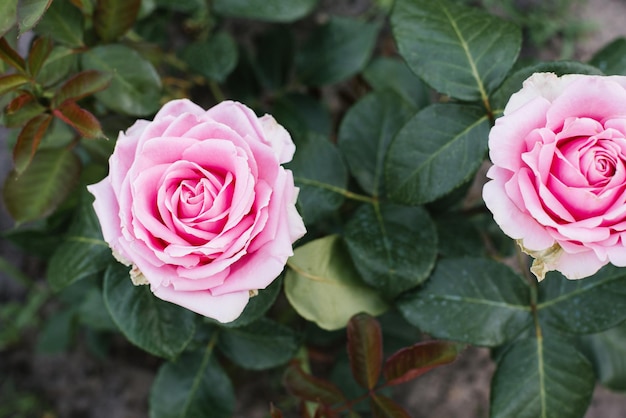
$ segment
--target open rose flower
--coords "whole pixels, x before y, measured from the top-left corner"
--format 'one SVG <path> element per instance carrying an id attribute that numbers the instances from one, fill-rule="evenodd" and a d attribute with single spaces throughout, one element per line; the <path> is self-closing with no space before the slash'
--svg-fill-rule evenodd
<path id="1" fill-rule="evenodd" d="M 279 165 L 291 160 L 295 147 L 287 131 L 268 115 L 259 118 L 246 106 L 233 102 L 223 102 L 206 111 L 188 100 L 175 100 L 166 104 L 151 121 L 139 120 L 124 133 L 120 134 L 110 161 L 109 177 L 88 188 L 95 197 L 94 207 L 105 238 L 117 259 L 132 267 L 131 276 L 135 284 L 149 284 L 155 296 L 222 322 L 232 321 L 240 315 L 253 294 L 269 285 L 281 272 L 292 251 L 292 243 L 306 232 L 295 206 L 297 193 L 291 172 Z"/>
<path id="2" fill-rule="evenodd" d="M 609 262 L 618 266 L 626 266 L 626 77 L 571 75 L 559 77 L 551 73 L 537 73 L 525 81 L 521 90 L 512 96 L 489 135 L 490 157 L 494 165 L 489 169 L 487 176 L 491 179 L 483 188 L 483 197 L 495 220 L 506 234 L 518 241 L 524 251 L 536 258 L 532 270 L 540 280 L 548 270 L 558 270 L 570 279 L 580 279 L 593 274 Z"/>

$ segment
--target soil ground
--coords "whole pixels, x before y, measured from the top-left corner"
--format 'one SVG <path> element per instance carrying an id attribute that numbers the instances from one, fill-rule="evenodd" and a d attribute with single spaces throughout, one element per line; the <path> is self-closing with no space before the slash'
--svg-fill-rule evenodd
<path id="1" fill-rule="evenodd" d="M 23 392 L 36 394 L 37 401 L 48 405 L 43 410 L 51 411 L 44 417 L 83 418 L 147 418 L 147 399 L 154 376 L 155 364 L 141 360 L 142 353 L 118 341 L 120 349 L 106 359 L 98 359 L 83 346 L 75 347 L 67 353 L 52 355 L 35 355 L 33 335 L 29 335 L 16 349 L 3 352 L 0 357 L 0 384 L 10 377 Z M 489 384 L 494 368 L 487 349 L 470 348 L 453 364 L 433 371 L 421 377 L 399 394 L 413 417 L 438 418 L 483 418 L 488 416 Z M 595 29 L 577 43 L 574 58 L 585 60 L 615 37 L 626 36 L 624 20 L 626 13 L 626 0 L 590 0 L 576 11 L 581 18 L 595 25 Z M 622 418 L 626 416 L 626 395 L 614 393 L 598 385 L 585 418 Z M 261 382 L 240 393 L 236 418 L 261 418 L 267 414 L 269 401 L 259 394 L 266 393 Z M 0 241 L 0 254 L 22 268 L 37 270 L 30 259 L 22 257 L 16 249 L 7 243 Z M 5 147 L 6 132 L 0 131 L 0 182 L 10 169 L 10 156 Z M 20 288 L 0 274 L 0 303 L 11 295 L 20 295 Z M 11 224 L 5 210 L 0 207 L 0 230 L 6 230 Z M 341 1 L 344 7 L 359 7 L 360 1 Z M 0 406 L 6 401 L 0 393 Z"/>

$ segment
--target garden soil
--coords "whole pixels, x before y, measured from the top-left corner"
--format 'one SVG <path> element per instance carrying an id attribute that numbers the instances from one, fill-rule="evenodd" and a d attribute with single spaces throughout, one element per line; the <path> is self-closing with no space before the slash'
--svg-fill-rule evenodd
<path id="1" fill-rule="evenodd" d="M 4 352 L 0 357 L 0 385 L 9 377 L 21 392 L 35 394 L 39 402 L 45 403 L 46 418 L 147 418 L 149 392 L 159 361 L 130 346 L 121 338 L 114 340 L 107 358 L 98 358 L 80 342 L 67 353 L 48 355 L 35 354 L 35 335 L 27 335 L 16 347 Z M 437 418 L 484 418 L 488 417 L 489 385 L 495 367 L 488 350 L 481 348 L 468 348 L 455 363 L 433 370 L 400 390 L 397 395 L 410 412 L 412 417 Z M 580 18 L 593 25 L 593 30 L 577 42 L 574 59 L 587 60 L 593 53 L 616 37 L 625 36 L 626 0 L 588 0 L 587 4 L 581 5 L 576 12 Z M 259 418 L 267 416 L 271 395 L 262 374 L 249 379 L 254 382 L 239 389 L 236 418 Z M 626 395 L 614 393 L 598 385 L 585 418 L 626 418 Z M 41 266 L 35 261 L 20 254 L 18 250 L 6 242 L 0 241 L 0 254 L 28 272 L 41 275 Z M 19 286 L 0 274 L 0 303 L 9 299 L 24 297 Z M 323 7 L 344 13 L 358 12 L 364 4 L 363 0 L 326 1 Z M 10 168 L 10 154 L 6 149 L 6 131 L 0 131 L 0 181 L 5 178 Z M 5 209 L 0 206 L 0 232 L 7 229 L 12 225 Z M 4 401 L 0 392 L 0 407 Z M 550 58 L 549 50 L 544 58 Z"/>

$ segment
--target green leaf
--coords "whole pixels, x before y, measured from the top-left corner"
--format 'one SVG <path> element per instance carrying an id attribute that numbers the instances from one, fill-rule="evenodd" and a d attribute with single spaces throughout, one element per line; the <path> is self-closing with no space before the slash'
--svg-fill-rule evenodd
<path id="1" fill-rule="evenodd" d="M 81 166 L 79 159 L 72 151 L 65 149 L 50 149 L 37 152 L 29 166 L 19 177 L 14 170 L 5 181 L 3 194 L 4 202 L 7 209 L 17 224 L 42 218 L 53 212 L 65 199 L 73 189 L 79 177 Z"/>
<path id="2" fill-rule="evenodd" d="M 282 381 L 288 392 L 299 398 L 313 402 L 320 402 L 326 405 L 332 405 L 345 402 L 345 399 L 340 389 L 331 382 L 323 379 L 321 379 L 304 372 L 299 364 L 294 361 L 288 366 L 283 375 Z"/>
<path id="3" fill-rule="evenodd" d="M 94 28 L 98 36 L 105 42 L 110 42 L 115 40 L 125 34 L 134 24 L 138 16 L 141 0 L 97 0 L 93 16 L 94 22 Z"/>
<path id="4" fill-rule="evenodd" d="M 64 79 L 65 79 L 70 72 L 75 69 L 77 62 L 77 55 L 74 50 L 61 45 L 62 46 L 55 46 L 45 62 L 37 78 L 37 81 L 44 86 L 51 86 Z"/>
<path id="5" fill-rule="evenodd" d="M 413 106 L 403 100 L 399 95 L 389 90 L 382 90 L 365 96 L 349 109 L 341 123 L 338 135 L 338 145 L 346 159 L 351 172 L 363 190 L 372 195 L 377 196 L 383 193 L 383 166 L 389 145 L 394 136 L 415 112 Z"/>
<path id="6" fill-rule="evenodd" d="M 0 59 L 19 71 L 21 73 L 26 73 L 26 64 L 23 58 L 19 54 L 16 50 L 11 47 L 5 38 L 0 38 Z"/>
<path id="7" fill-rule="evenodd" d="M 434 104 L 417 113 L 400 131 L 390 145 L 385 166 L 386 182 L 391 198 L 400 203 L 415 205 L 434 201 L 461 185 L 473 175 L 484 159 L 488 146 L 489 121 L 481 108 L 459 104 Z"/>
<path id="8" fill-rule="evenodd" d="M 16 101 L 12 101 L 4 116 L 5 116 L 5 120 L 4 120 L 6 127 L 13 128 L 22 126 L 31 120 L 47 111 L 45 107 L 38 103 L 36 99 L 29 94 L 32 99 L 29 99 L 21 95 L 19 101 L 16 97 Z M 15 105 L 15 108 L 10 108 Z"/>
<path id="9" fill-rule="evenodd" d="M 626 391 L 626 323 L 619 326 L 597 334 L 582 336 L 584 350 L 583 350 L 592 363 L 594 368 L 595 374 L 600 382 L 605 386 L 614 391 Z"/>
<path id="10" fill-rule="evenodd" d="M 363 387 L 369 390 L 373 389 L 377 384 L 381 372 L 383 352 L 381 327 L 376 319 L 367 314 L 362 313 L 356 315 L 351 318 L 347 325 L 347 350 L 349 357 L 352 373 L 357 383 Z"/>
<path id="11" fill-rule="evenodd" d="M 533 74 L 539 72 L 552 72 L 559 76 L 566 74 L 577 74 L 602 75 L 602 73 L 598 68 L 578 62 L 570 61 L 559 61 L 555 62 L 543 62 L 519 69 L 507 78 L 497 91 L 493 94 L 491 100 L 492 104 L 492 108 L 498 112 L 502 112 L 511 95 L 515 93 L 521 89 L 523 82 Z"/>
<path id="12" fill-rule="evenodd" d="M 256 296 L 251 297 L 243 312 L 238 318 L 231 322 L 227 323 L 219 323 L 220 327 L 232 328 L 244 326 L 248 325 L 261 318 L 274 303 L 282 287 L 282 275 L 269 286 L 265 289 L 261 289 Z"/>
<path id="13" fill-rule="evenodd" d="M 352 216 L 345 229 L 345 238 L 349 252 L 357 269 L 366 283 L 380 290 L 385 297 L 392 298 L 404 291 L 416 286 L 427 278 L 434 266 L 437 253 L 437 236 L 434 224 L 426 210 L 421 207 L 409 207 L 386 203 L 375 205 L 363 205 Z"/>
<path id="14" fill-rule="evenodd" d="M 614 40 L 600 50 L 593 56 L 589 62 L 589 64 L 598 68 L 605 74 L 610 75 L 626 75 L 626 38 L 621 37 Z"/>
<path id="15" fill-rule="evenodd" d="M 230 418 L 235 410 L 235 398 L 233 386 L 228 376 L 214 358 L 212 345 L 203 352 L 190 352 L 184 354 L 174 362 L 168 362 L 160 368 L 152 387 L 150 394 L 150 418 L 193 418 L 197 417 Z"/>
<path id="16" fill-rule="evenodd" d="M 61 353 L 67 350 L 71 342 L 76 314 L 76 311 L 72 309 L 66 309 L 54 314 L 47 319 L 38 335 L 36 349 L 37 353 L 56 354 Z"/>
<path id="17" fill-rule="evenodd" d="M 284 364 L 294 357 L 299 347 L 299 342 L 295 333 L 289 328 L 266 318 L 261 319 L 247 326 L 222 330 L 217 346 L 223 354 L 238 365 L 244 368 L 254 370 L 263 370 Z"/>
<path id="18" fill-rule="evenodd" d="M 289 93 L 278 97 L 273 107 L 271 112 L 279 123 L 285 127 L 291 134 L 296 139 L 307 135 L 311 131 L 329 138 L 333 130 L 331 116 L 328 106 L 311 96 L 299 93 Z"/>
<path id="19" fill-rule="evenodd" d="M 52 100 L 52 107 L 58 107 L 68 100 L 77 101 L 104 89 L 108 87 L 112 79 L 112 74 L 93 70 L 87 70 L 76 74 L 66 81 L 63 84 L 57 91 Z"/>
<path id="20" fill-rule="evenodd" d="M 259 36 L 255 38 L 255 68 L 257 76 L 262 85 L 271 90 L 277 90 L 286 85 L 293 65 L 295 48 L 294 41 L 294 37 L 292 31 L 285 27 L 281 26 L 276 26 L 266 31 Z"/>
<path id="21" fill-rule="evenodd" d="M 408 68 L 405 62 L 398 59 L 386 57 L 377 57 L 366 67 L 363 73 L 363 77 L 374 90 L 392 90 L 417 109 L 421 109 L 430 103 L 428 87 Z"/>
<path id="22" fill-rule="evenodd" d="M 41 69 L 46 60 L 50 54 L 52 50 L 52 41 L 48 38 L 44 38 L 38 37 L 33 43 L 29 52 L 27 63 L 28 71 L 31 76 L 36 77 Z"/>
<path id="23" fill-rule="evenodd" d="M 30 79 L 24 75 L 18 74 L 12 74 L 8 75 L 0 76 L 0 95 L 8 93 L 17 89 L 25 84 L 29 83 Z"/>
<path id="24" fill-rule="evenodd" d="M 42 139 L 46 133 L 52 120 L 52 116 L 48 114 L 43 114 L 37 116 L 29 121 L 19 133 L 17 142 L 13 150 L 14 168 L 16 175 L 21 175 L 31 162 L 37 150 Z"/>
<path id="25" fill-rule="evenodd" d="M 68 0 L 55 0 L 51 5 L 35 29 L 36 32 L 44 36 L 71 47 L 80 47 L 84 45 L 83 39 L 84 29 L 84 19 L 81 11 Z M 30 0 L 32 1 L 41 2 L 41 0 Z"/>
<path id="26" fill-rule="evenodd" d="M 363 284 L 338 236 L 332 235 L 308 243 L 296 249 L 294 255 L 288 261 L 289 268 L 285 278 L 285 292 L 290 303 L 302 317 L 314 322 L 320 327 L 327 330 L 335 330 L 345 327 L 351 317 L 357 313 L 364 312 L 374 315 L 380 314 L 386 310 L 387 306 L 374 289 Z"/>
<path id="27" fill-rule="evenodd" d="M 93 114 L 77 105 L 73 100 L 67 100 L 57 108 L 53 110 L 53 114 L 58 118 L 72 127 L 82 136 L 86 138 L 99 138 L 104 137 L 100 123 Z"/>
<path id="28" fill-rule="evenodd" d="M 334 212 L 342 205 L 345 199 L 343 193 L 347 187 L 348 175 L 346 167 L 338 150 L 330 141 L 318 134 L 310 132 L 301 137 L 295 137 L 296 151 L 293 160 L 285 166 L 293 171 L 295 183 L 300 189 L 298 200 L 302 217 L 307 224 L 312 224 Z"/>
<path id="29" fill-rule="evenodd" d="M 329 21 L 315 30 L 305 44 L 296 51 L 296 72 L 300 80 L 307 85 L 317 86 L 337 83 L 347 79 L 362 70 L 367 63 L 375 45 L 380 27 L 378 23 L 367 23 L 355 19 L 333 16 Z"/>
<path id="30" fill-rule="evenodd" d="M 220 15 L 258 20 L 272 22 L 291 22 L 299 19 L 309 14 L 317 4 L 318 0 L 292 0 L 288 1 L 280 0 L 213 0 L 212 5 L 215 12 Z"/>
<path id="31" fill-rule="evenodd" d="M 515 62 L 521 47 L 521 32 L 515 25 L 487 13 L 479 8 L 460 5 L 449 0 L 432 1 L 428 0 L 397 0 L 391 15 L 391 25 L 400 53 L 413 71 L 436 90 L 451 97 L 467 101 L 486 100 L 489 94 L 499 86 Z"/>
<path id="32" fill-rule="evenodd" d="M 542 417 L 575 418 L 582 417 L 591 399 L 595 384 L 595 380 L 592 368 L 588 360 L 568 342 L 553 338 L 529 339 L 517 341 L 505 351 L 499 359 L 497 369 L 492 381 L 491 396 L 491 418 L 533 418 Z"/>
<path id="33" fill-rule="evenodd" d="M 149 286 L 133 286 L 128 273 L 128 268 L 116 263 L 109 265 L 105 272 L 104 281 L 104 296 L 106 306 L 114 322 L 130 342 L 154 355 L 171 359 L 177 357 L 185 348 L 191 340 L 195 331 L 194 313 L 179 306 L 161 300 L 151 293 Z"/>
<path id="34" fill-rule="evenodd" d="M 62 244 L 55 251 L 49 262 L 47 272 L 47 278 L 53 290 L 58 291 L 75 282 L 102 271 L 113 261 L 109 245 L 103 240 L 98 219 L 92 207 L 93 196 L 84 192 L 80 195 L 82 200 L 74 215 L 70 226 Z"/>
<path id="35" fill-rule="evenodd" d="M 383 395 L 374 393 L 370 398 L 370 405 L 372 413 L 372 418 L 410 418 L 410 415 L 400 406 L 394 401 L 390 398 Z"/>
<path id="36" fill-rule="evenodd" d="M 441 255 L 448 257 L 462 257 L 467 256 L 478 257 L 485 254 L 485 246 L 480 232 L 473 222 L 461 213 L 457 212 L 435 218 L 435 221 L 438 239 L 438 250 Z"/>
<path id="37" fill-rule="evenodd" d="M 131 116 L 144 116 L 154 113 L 160 107 L 161 85 L 160 78 L 153 65 L 135 51 L 125 46 L 118 44 L 113 44 L 96 47 L 87 51 L 81 56 L 83 68 L 96 70 L 113 74 L 113 78 L 108 89 L 95 93 L 95 97 L 110 109 Z"/>
<path id="38" fill-rule="evenodd" d="M 526 281 L 503 264 L 486 259 L 462 258 L 458 259 L 442 259 L 437 265 L 432 275 L 423 288 L 402 296 L 396 305 L 408 322 L 434 337 L 449 340 L 460 341 L 483 346 L 497 346 L 514 338 L 525 328 L 532 324 L 530 304 L 530 292 Z"/>
<path id="39" fill-rule="evenodd" d="M 3 37 L 17 22 L 17 8 L 18 0 L 5 0 L 0 3 L 0 37 Z"/>
<path id="40" fill-rule="evenodd" d="M 104 302 L 104 298 L 102 292 L 99 287 L 94 286 L 88 291 L 78 309 L 78 319 L 80 323 L 96 330 L 109 331 L 117 331 L 117 328 L 114 322 L 113 322 Z"/>
<path id="41" fill-rule="evenodd" d="M 550 272 L 544 280 L 539 284 L 539 301 L 537 308 L 541 323 L 569 333 L 587 334 L 602 331 L 617 325 L 626 319 L 626 270 L 612 265 L 607 265 L 596 274 L 583 280 L 568 280 L 557 272 Z"/>
<path id="42" fill-rule="evenodd" d="M 235 40 L 226 32 L 218 32 L 213 35 L 206 41 L 196 42 L 189 45 L 183 50 L 182 55 L 183 60 L 188 64 L 191 70 L 219 83 L 224 82 L 230 73 L 235 69 L 238 59 L 238 49 Z"/>
<path id="43" fill-rule="evenodd" d="M 384 369 L 385 385 L 395 385 L 407 382 L 418 377 L 434 368 L 453 362 L 457 357 L 460 350 L 460 345 L 455 343 L 440 341 L 425 341 L 402 349 L 392 355 L 385 362 Z"/>
<path id="44" fill-rule="evenodd" d="M 32 29 L 40 20 L 48 8 L 51 6 L 52 0 L 17 0 L 17 22 L 20 35 Z M 58 2 L 64 0 L 56 0 Z"/>

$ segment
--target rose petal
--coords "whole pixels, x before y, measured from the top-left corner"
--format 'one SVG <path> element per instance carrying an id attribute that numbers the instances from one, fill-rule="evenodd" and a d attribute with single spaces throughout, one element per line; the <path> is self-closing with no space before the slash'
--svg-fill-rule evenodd
<path id="1" fill-rule="evenodd" d="M 248 302 L 249 298 L 249 292 L 245 291 L 230 293 L 214 296 L 208 291 L 191 291 L 189 292 L 177 291 L 169 287 L 159 287 L 153 290 L 154 294 L 163 300 L 179 305 L 204 316 L 215 319 L 220 322 L 225 323 L 233 321 L 240 316 Z"/>

